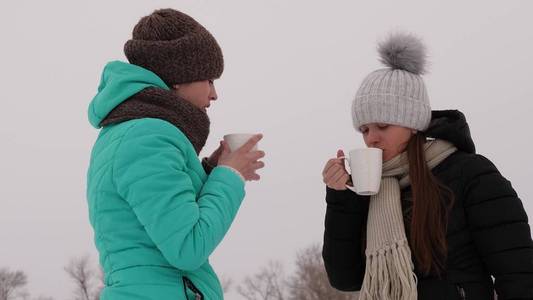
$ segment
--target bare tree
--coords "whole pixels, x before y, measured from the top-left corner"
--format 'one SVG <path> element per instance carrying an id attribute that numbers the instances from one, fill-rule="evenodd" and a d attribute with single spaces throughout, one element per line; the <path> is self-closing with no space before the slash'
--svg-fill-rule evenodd
<path id="1" fill-rule="evenodd" d="M 243 284 L 238 287 L 238 292 L 248 300 L 321 300 L 325 299 L 332 300 L 353 300 L 358 299 L 358 293 L 348 293 L 339 291 L 331 287 L 329 283 L 321 255 L 321 247 L 318 245 L 313 245 L 297 253 L 295 264 L 295 272 L 287 279 L 283 273 L 282 266 L 279 262 L 270 262 L 268 266 L 252 277 L 246 277 Z"/>
<path id="2" fill-rule="evenodd" d="M 72 259 L 68 265 L 64 269 L 75 284 L 75 300 L 98 300 L 99 296 L 102 286 L 102 279 L 100 274 L 95 272 L 92 268 L 89 267 L 89 256 L 84 256 L 84 257 Z"/>
<path id="3" fill-rule="evenodd" d="M 269 262 L 268 266 L 252 277 L 246 277 L 243 285 L 237 288 L 239 294 L 246 298 L 248 300 L 282 300 L 287 299 L 287 285 L 283 271 L 283 268 L 280 262 Z"/>
<path id="4" fill-rule="evenodd" d="M 6 268 L 0 268 L 0 300 L 8 300 L 13 299 L 27 293 L 23 289 L 27 283 L 27 277 L 25 273 L 21 271 L 11 271 Z"/>
<path id="5" fill-rule="evenodd" d="M 233 280 L 230 278 L 225 276 L 221 276 L 220 283 L 221 281 L 221 284 L 224 294 L 229 292 L 233 284 Z"/>
<path id="6" fill-rule="evenodd" d="M 321 248 L 317 243 L 301 251 L 297 254 L 295 271 L 288 281 L 289 291 L 291 300 L 320 300 L 324 299 L 339 300 L 350 300 L 358 298 L 356 293 L 348 293 L 339 291 L 331 287 L 328 280 L 321 254 Z"/>

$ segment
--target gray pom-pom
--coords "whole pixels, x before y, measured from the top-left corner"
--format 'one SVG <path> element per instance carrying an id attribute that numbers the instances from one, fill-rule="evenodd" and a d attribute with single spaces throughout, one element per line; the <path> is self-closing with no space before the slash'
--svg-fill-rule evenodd
<path id="1" fill-rule="evenodd" d="M 411 34 L 403 33 L 393 33 L 395 34 L 390 34 L 388 38 L 378 44 L 378 50 L 380 57 L 380 61 L 390 68 L 404 70 L 419 75 L 426 73 L 426 58 L 427 60 L 426 48 L 421 39 Z"/>

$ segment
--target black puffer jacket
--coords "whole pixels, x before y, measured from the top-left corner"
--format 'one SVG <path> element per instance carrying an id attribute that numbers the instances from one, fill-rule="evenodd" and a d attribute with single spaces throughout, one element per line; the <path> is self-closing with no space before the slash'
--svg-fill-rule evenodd
<path id="1" fill-rule="evenodd" d="M 447 234 L 448 250 L 446 273 L 443 277 L 421 275 L 415 263 L 415 272 L 418 277 L 418 299 L 469 299 L 493 299 L 494 287 L 500 299 L 533 299 L 533 243 L 526 213 L 510 182 L 505 179 L 491 162 L 483 156 L 475 154 L 475 149 L 464 115 L 458 111 L 434 111 L 430 127 L 427 131 L 428 136 L 446 140 L 454 144 L 460 150 L 453 154 L 432 170 L 433 174 L 454 192 L 455 196 L 454 206 L 450 214 Z M 327 204 L 323 252 L 323 257 L 327 273 L 332 286 L 340 290 L 355 291 L 361 289 L 365 268 L 365 258 L 362 250 L 369 198 L 357 195 L 350 191 L 338 191 L 327 188 L 326 200 Z M 410 188 L 406 187 L 402 192 L 402 198 L 409 198 Z M 410 209 L 403 199 L 404 220 L 408 221 L 404 211 Z"/>

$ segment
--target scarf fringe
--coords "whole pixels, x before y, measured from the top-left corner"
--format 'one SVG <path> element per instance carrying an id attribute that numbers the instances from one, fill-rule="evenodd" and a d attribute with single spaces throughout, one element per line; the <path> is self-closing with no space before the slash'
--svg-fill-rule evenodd
<path id="1" fill-rule="evenodd" d="M 411 253 L 406 240 L 401 240 L 393 243 L 390 247 L 385 247 L 372 253 L 367 253 L 366 266 L 366 270 L 359 298 L 359 300 L 417 300 L 417 278 L 413 271 L 414 266 L 411 260 Z"/>

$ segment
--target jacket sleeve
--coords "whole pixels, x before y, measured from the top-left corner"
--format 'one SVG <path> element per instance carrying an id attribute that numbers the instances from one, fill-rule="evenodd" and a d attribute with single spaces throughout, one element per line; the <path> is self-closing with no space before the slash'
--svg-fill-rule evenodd
<path id="1" fill-rule="evenodd" d="M 123 138 L 115 156 L 114 179 L 118 192 L 130 205 L 153 242 L 170 264 L 184 271 L 194 270 L 203 265 L 227 232 L 244 197 L 244 182 L 228 168 L 215 167 L 198 194 L 195 190 L 190 176 L 187 158 L 197 154 L 185 153 L 194 149 L 187 144 L 186 137 L 172 125 L 160 120 L 152 120 L 137 124 L 130 128 Z"/>
<path id="2" fill-rule="evenodd" d="M 326 271 L 331 286 L 339 290 L 346 291 L 355 291 L 360 290 L 364 276 L 365 266 L 365 258 L 362 249 L 368 211 L 369 197 L 360 196 L 349 190 L 341 191 L 334 190 L 327 187 L 326 194 L 327 207 L 325 221 L 324 241 L 322 253 Z"/>
<path id="3" fill-rule="evenodd" d="M 511 299 L 533 299 L 533 245 L 527 216 L 521 201 L 512 187 L 510 182 L 504 178 L 490 161 L 483 156 L 477 155 L 463 168 L 463 176 L 467 182 L 464 187 L 465 205 L 467 221 L 477 249 L 487 269 L 495 279 L 495 288 L 500 300 Z"/>

